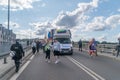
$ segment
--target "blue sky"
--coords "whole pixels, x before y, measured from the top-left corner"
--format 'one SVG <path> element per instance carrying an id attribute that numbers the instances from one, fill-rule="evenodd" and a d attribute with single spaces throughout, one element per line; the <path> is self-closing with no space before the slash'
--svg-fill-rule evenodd
<path id="1" fill-rule="evenodd" d="M 11 1 L 10 22 L 10 29 L 11 29 L 16 33 L 18 38 L 31 38 L 36 37 L 43 38 L 46 33 L 51 29 L 56 28 L 66 28 L 71 30 L 72 32 L 72 38 L 74 41 L 78 41 L 79 39 L 86 40 L 91 40 L 89 39 L 94 38 L 99 41 L 117 42 L 117 38 L 120 37 L 120 4 L 119 6 L 120 0 L 115 0 L 117 1 L 111 0 L 10 0 Z M 0 0 L 0 24 L 3 24 L 6 28 L 7 26 L 7 2 L 8 0 Z"/>

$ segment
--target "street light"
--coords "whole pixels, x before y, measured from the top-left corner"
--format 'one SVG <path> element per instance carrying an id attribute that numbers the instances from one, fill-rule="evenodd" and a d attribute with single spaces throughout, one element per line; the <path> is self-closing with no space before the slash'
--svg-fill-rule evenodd
<path id="1" fill-rule="evenodd" d="M 8 0 L 8 29 L 9 31 L 9 27 L 10 17 L 10 0 Z"/>
<path id="2" fill-rule="evenodd" d="M 8 26 L 7 24 L 8 28 L 8 32 L 7 33 L 8 39 L 6 40 L 11 41 L 9 40 L 10 38 L 10 32 L 9 27 L 10 23 L 9 25 L 10 19 L 10 0 L 8 0 Z"/>

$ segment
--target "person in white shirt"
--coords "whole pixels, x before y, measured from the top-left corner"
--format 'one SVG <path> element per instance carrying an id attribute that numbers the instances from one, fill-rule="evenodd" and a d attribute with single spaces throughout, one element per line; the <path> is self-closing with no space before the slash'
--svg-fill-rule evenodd
<path id="1" fill-rule="evenodd" d="M 60 60 L 59 59 L 60 51 L 59 53 L 60 49 L 60 43 L 56 40 L 54 40 L 53 47 L 53 52 L 55 57 L 56 55 L 56 62 L 55 60 L 56 65 Z"/>
<path id="2" fill-rule="evenodd" d="M 32 53 L 35 54 L 36 50 L 36 43 L 37 42 L 33 41 L 31 47 L 32 45 Z"/>

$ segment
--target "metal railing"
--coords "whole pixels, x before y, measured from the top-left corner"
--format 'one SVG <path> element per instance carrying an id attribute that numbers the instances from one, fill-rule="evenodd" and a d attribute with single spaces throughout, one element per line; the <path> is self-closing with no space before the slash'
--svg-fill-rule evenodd
<path id="1" fill-rule="evenodd" d="M 6 64 L 7 62 L 7 57 L 9 57 L 10 51 L 9 52 L 5 52 L 1 55 L 0 56 L 0 60 L 3 59 L 3 63 Z M 30 48 L 30 46 L 26 47 L 24 49 L 25 52 L 29 50 Z"/>
<path id="2" fill-rule="evenodd" d="M 114 55 L 116 52 L 115 48 L 116 50 L 116 45 L 118 44 L 98 44 L 97 47 L 97 51 L 103 53 L 109 53 Z M 83 43 L 83 49 L 89 50 L 88 49 L 88 43 Z M 73 47 L 74 45 L 74 47 L 78 47 L 78 43 L 74 43 Z"/>

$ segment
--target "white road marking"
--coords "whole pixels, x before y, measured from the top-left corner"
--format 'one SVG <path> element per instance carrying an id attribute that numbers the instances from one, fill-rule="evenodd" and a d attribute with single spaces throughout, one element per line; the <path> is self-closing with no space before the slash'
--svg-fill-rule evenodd
<path id="1" fill-rule="evenodd" d="M 102 77 L 90 69 L 85 66 L 81 63 L 77 61 L 71 57 L 66 57 L 80 68 L 83 70 L 92 77 L 96 80 L 104 80 L 106 79 Z"/>
<path id="2" fill-rule="evenodd" d="M 29 60 L 20 68 L 19 72 L 14 74 L 10 79 L 11 80 L 16 80 L 19 76 L 21 74 L 31 61 L 32 58 L 33 59 L 35 55 L 33 55 L 30 59 L 30 60 Z"/>

